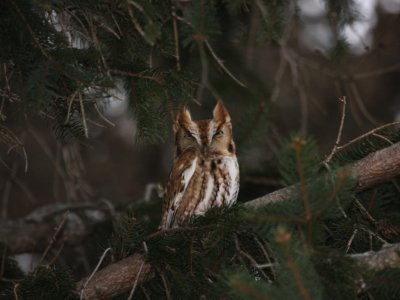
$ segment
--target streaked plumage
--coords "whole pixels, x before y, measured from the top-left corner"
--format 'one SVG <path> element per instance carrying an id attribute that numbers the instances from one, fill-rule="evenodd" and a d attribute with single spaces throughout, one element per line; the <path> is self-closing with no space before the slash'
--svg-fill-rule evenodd
<path id="1" fill-rule="evenodd" d="M 160 228 L 167 228 L 176 227 L 190 216 L 203 214 L 213 206 L 231 205 L 236 201 L 239 187 L 239 168 L 235 152 L 235 145 L 232 138 L 232 128 L 230 116 L 222 102 L 218 102 L 213 111 L 213 119 L 196 121 L 192 121 L 189 111 L 184 109 L 177 114 L 173 127 L 177 149 L 175 159 L 166 188 L 162 217 Z"/>

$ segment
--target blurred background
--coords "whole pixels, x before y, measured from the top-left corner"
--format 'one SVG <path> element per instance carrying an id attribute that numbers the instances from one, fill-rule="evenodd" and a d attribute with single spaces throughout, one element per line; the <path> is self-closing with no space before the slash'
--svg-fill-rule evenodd
<path id="1" fill-rule="evenodd" d="M 195 119 L 210 118 L 215 101 L 222 98 L 231 114 L 241 170 L 241 190 L 238 201 L 247 201 L 281 187 L 277 172 L 276 159 L 281 141 L 293 132 L 311 136 L 316 140 L 323 154 L 328 154 L 335 142 L 342 113 L 342 105 L 338 98 L 345 96 L 347 101 L 345 120 L 342 138 L 342 143 L 380 125 L 400 120 L 400 0 L 379 0 L 336 1 L 308 0 L 289 1 L 283 5 L 275 1 L 256 1 L 232 1 L 240 4 L 235 7 L 227 1 L 218 1 L 216 13 L 219 29 L 210 41 L 210 47 L 197 48 L 189 43 L 181 42 L 180 64 L 195 80 L 193 92 L 174 106 L 173 113 L 182 104 L 188 105 Z M 117 78 L 101 104 L 101 113 L 88 113 L 84 128 L 87 138 L 61 139 L 52 122 L 53 116 L 43 109 L 32 115 L 18 109 L 18 98 L 6 97 L 8 66 L 3 59 L 0 133 L 2 140 L 0 156 L 0 220 L 4 222 L 23 218 L 42 206 L 58 204 L 78 205 L 84 203 L 101 203 L 107 212 L 123 211 L 134 203 L 150 203 L 161 206 L 160 192 L 173 162 L 174 150 L 171 126 L 173 116 L 167 116 L 163 125 L 164 135 L 149 142 L 137 142 L 141 134 L 140 119 L 131 98 L 138 91 L 126 81 Z M 68 36 L 69 48 L 85 48 L 85 40 L 78 35 L 74 18 L 66 19 L 50 4 L 43 2 L 43 6 L 57 31 Z M 191 1 L 173 1 L 178 18 L 186 18 L 185 9 L 191 5 Z M 169 63 L 155 55 L 154 65 L 175 68 L 175 58 Z M 185 23 L 178 22 L 179 33 L 185 35 Z M 32 252 L 44 250 L 37 245 L 32 245 Z M 109 4 L 118 6 L 118 0 Z M 172 24 L 167 29 L 172 31 Z"/>

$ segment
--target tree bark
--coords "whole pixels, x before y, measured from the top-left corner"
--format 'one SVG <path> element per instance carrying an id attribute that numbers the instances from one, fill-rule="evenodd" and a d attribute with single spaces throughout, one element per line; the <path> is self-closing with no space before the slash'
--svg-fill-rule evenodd
<path id="1" fill-rule="evenodd" d="M 146 263 L 144 257 L 139 254 L 134 254 L 126 258 L 110 265 L 97 272 L 84 288 L 85 280 L 83 280 L 78 283 L 78 291 L 82 292 L 84 299 L 110 299 L 131 289 L 136 281 L 137 285 L 152 278 L 154 274 L 151 270 L 150 264 Z"/>
<path id="2" fill-rule="evenodd" d="M 395 244 L 384 245 L 381 250 L 377 251 L 370 251 L 363 253 L 355 254 L 351 254 L 350 257 L 354 259 L 358 264 L 370 270 L 376 271 L 380 271 L 389 268 L 400 268 L 400 243 Z"/>

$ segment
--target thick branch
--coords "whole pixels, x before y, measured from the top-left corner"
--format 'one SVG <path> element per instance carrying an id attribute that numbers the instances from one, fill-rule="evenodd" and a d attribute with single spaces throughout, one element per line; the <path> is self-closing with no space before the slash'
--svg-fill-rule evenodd
<path id="1" fill-rule="evenodd" d="M 349 172 L 358 182 L 356 190 L 362 190 L 388 180 L 400 174 L 400 142 L 391 146 L 372 153 L 355 163 L 345 167 Z M 294 185 L 276 191 L 250 201 L 245 204 L 252 207 L 256 207 L 269 204 L 274 202 L 281 201 L 290 197 L 293 193 L 297 193 L 298 189 L 298 185 Z M 337 171 L 340 172 L 341 168 Z"/>
<path id="2" fill-rule="evenodd" d="M 126 258 L 110 265 L 104 268 L 94 275 L 94 276 L 86 286 L 83 292 L 84 299 L 110 299 L 127 291 L 132 287 L 137 279 L 137 284 L 141 283 L 151 278 L 155 275 L 151 270 L 150 264 L 146 263 L 142 255 L 138 254 L 134 254 Z M 80 292 L 86 280 L 83 280 L 78 283 L 78 290 Z M 141 267 L 140 277 L 136 278 L 136 277 Z"/>
<path id="3" fill-rule="evenodd" d="M 362 266 L 374 271 L 379 271 L 383 270 L 387 268 L 400 268 L 400 243 L 396 243 L 398 244 L 394 244 L 387 246 L 385 246 L 380 250 L 376 252 L 374 251 L 369 251 L 364 253 L 354 254 L 350 255 L 356 262 Z"/>

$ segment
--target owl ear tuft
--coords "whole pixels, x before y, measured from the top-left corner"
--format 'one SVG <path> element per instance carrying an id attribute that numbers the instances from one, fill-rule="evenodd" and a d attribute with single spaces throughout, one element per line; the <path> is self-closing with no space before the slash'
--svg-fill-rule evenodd
<path id="1" fill-rule="evenodd" d="M 227 110 L 223 104 L 221 100 L 219 100 L 216 105 L 213 111 L 213 115 L 214 119 L 217 123 L 227 123 L 231 121 L 230 115 L 229 114 Z"/>
<path id="2" fill-rule="evenodd" d="M 188 109 L 184 107 L 177 113 L 175 121 L 173 125 L 173 129 L 175 133 L 182 127 L 187 128 L 192 122 L 191 116 L 189 111 Z"/>

